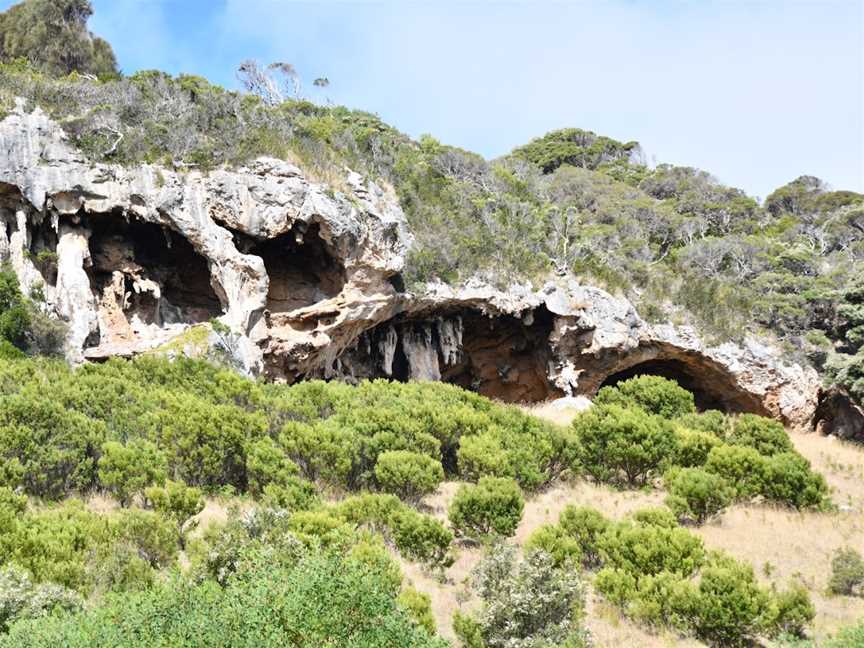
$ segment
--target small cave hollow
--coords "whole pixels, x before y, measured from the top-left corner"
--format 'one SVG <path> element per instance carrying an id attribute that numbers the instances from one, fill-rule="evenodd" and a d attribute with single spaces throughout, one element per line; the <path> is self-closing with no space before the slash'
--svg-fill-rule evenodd
<path id="1" fill-rule="evenodd" d="M 514 403 L 538 402 L 563 395 L 547 378 L 551 360 L 548 341 L 554 316 L 542 307 L 521 317 L 505 315 L 490 317 L 471 309 L 454 310 L 386 322 L 363 334 L 355 346 L 339 356 L 330 376 L 351 381 L 366 378 L 389 378 L 404 382 L 412 380 L 438 380 L 460 386 L 494 399 Z"/>
<path id="2" fill-rule="evenodd" d="M 270 281 L 267 298 L 267 309 L 272 313 L 283 313 L 297 310 L 336 296 L 340 293 L 346 282 L 345 269 L 329 250 L 325 242 L 320 236 L 319 224 L 296 223 L 289 232 L 264 241 L 257 241 L 235 233 L 235 240 L 242 252 L 261 257 Z"/>
<path id="3" fill-rule="evenodd" d="M 57 263 L 57 250 L 59 238 L 48 217 L 43 217 L 42 220 L 33 225 L 30 230 L 29 245 L 27 253 L 31 261 L 42 276 L 45 285 L 56 286 L 58 270 Z"/>
<path id="4" fill-rule="evenodd" d="M 634 377 L 647 375 L 660 376 L 677 382 L 680 386 L 693 394 L 696 407 L 698 411 L 717 410 L 727 413 L 747 412 L 761 414 L 767 414 L 760 402 L 753 396 L 734 387 L 729 378 L 721 375 L 719 371 L 711 372 L 693 366 L 679 359 L 655 359 L 642 362 L 608 375 L 602 382 L 600 387 L 616 385 L 621 382 Z"/>
<path id="5" fill-rule="evenodd" d="M 115 317 L 121 310 L 125 320 L 135 317 L 145 324 L 163 325 L 177 323 L 193 324 L 207 321 L 224 313 L 222 305 L 212 285 L 208 263 L 183 236 L 163 226 L 134 219 L 128 220 L 120 213 L 91 215 L 84 221 L 91 233 L 89 241 L 91 266 L 88 270 L 93 288 L 102 309 L 113 309 Z"/>

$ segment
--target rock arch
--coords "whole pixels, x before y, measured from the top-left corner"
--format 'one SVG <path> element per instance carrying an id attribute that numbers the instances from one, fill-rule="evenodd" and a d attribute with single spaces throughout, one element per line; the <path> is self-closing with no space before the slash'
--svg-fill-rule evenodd
<path id="1" fill-rule="evenodd" d="M 694 394 L 697 406 L 700 410 L 715 409 L 731 413 L 748 412 L 767 416 L 772 415 L 759 395 L 741 385 L 732 371 L 726 366 L 703 353 L 685 349 L 661 342 L 644 342 L 629 350 L 617 350 L 604 354 L 585 365 L 578 382 L 578 394 L 593 397 L 602 386 L 616 384 L 625 379 L 640 375 L 657 375 L 676 380 L 680 385 Z"/>

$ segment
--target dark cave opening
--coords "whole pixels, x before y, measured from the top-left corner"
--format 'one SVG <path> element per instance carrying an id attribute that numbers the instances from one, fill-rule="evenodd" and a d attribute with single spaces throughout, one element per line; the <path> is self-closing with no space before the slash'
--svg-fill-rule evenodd
<path id="1" fill-rule="evenodd" d="M 467 311 L 462 314 L 463 328 L 461 360 L 450 366 L 442 367 L 442 380 L 505 402 L 538 402 L 563 395 L 549 383 L 547 374 L 549 358 L 548 339 L 552 329 L 553 316 L 544 306 L 528 314 L 525 318 L 510 316 L 488 317 L 475 311 Z"/>
<path id="2" fill-rule="evenodd" d="M 128 221 L 120 214 L 90 215 L 85 223 L 91 232 L 90 247 L 92 266 L 89 270 L 97 294 L 101 294 L 106 287 L 118 281 L 116 273 L 122 274 L 123 311 L 134 311 L 145 322 L 159 325 L 176 322 L 197 323 L 207 321 L 223 313 L 222 305 L 212 285 L 208 263 L 184 237 L 162 226 L 133 219 Z M 142 289 L 150 282 L 158 284 L 159 300 L 153 291 Z"/>
<path id="3" fill-rule="evenodd" d="M 298 222 L 289 232 L 265 241 L 256 241 L 246 237 L 241 241 L 241 235 L 235 232 L 235 240 L 239 243 L 238 248 L 249 254 L 261 257 L 270 280 L 267 298 L 267 309 L 272 313 L 290 312 L 338 295 L 346 282 L 344 268 L 329 251 L 324 241 L 320 236 L 318 223 L 307 226 Z"/>
<path id="4" fill-rule="evenodd" d="M 680 360 L 674 359 L 656 359 L 639 363 L 610 375 L 602 382 L 601 386 L 613 386 L 632 377 L 647 375 L 661 376 L 676 381 L 679 385 L 693 394 L 696 406 L 699 411 L 703 411 L 711 409 L 727 412 L 753 411 L 755 408 L 743 402 L 721 384 L 717 384 L 711 377 L 697 374 L 697 370 Z"/>
<path id="5" fill-rule="evenodd" d="M 41 221 L 33 225 L 30 229 L 29 246 L 27 252 L 31 261 L 42 276 L 46 285 L 55 286 L 57 282 L 57 250 L 59 238 L 48 217 L 43 217 Z"/>
<path id="6" fill-rule="evenodd" d="M 350 380 L 383 377 L 401 381 L 418 380 L 441 380 L 502 401 L 518 403 L 538 402 L 563 395 L 548 379 L 550 356 L 548 340 L 553 324 L 553 316 L 544 306 L 521 317 L 507 315 L 489 316 L 472 309 L 456 309 L 388 321 L 379 325 L 364 335 L 353 348 L 343 353 L 337 361 L 335 377 Z"/>

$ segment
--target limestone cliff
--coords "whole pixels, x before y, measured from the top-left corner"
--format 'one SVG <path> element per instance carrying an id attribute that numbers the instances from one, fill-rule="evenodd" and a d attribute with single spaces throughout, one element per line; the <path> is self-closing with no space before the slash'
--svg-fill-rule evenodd
<path id="1" fill-rule="evenodd" d="M 475 281 L 457 288 L 436 282 L 417 294 L 405 292 L 400 276 L 412 239 L 394 192 L 346 168 L 338 190 L 310 179 L 299 167 L 281 160 L 261 159 L 235 170 L 180 172 L 150 165 L 133 168 L 91 163 L 67 143 L 62 129 L 38 109 L 28 113 L 21 105 L 0 123 L 0 258 L 13 264 L 25 293 L 40 285 L 49 309 L 69 324 L 68 355 L 75 362 L 138 353 L 158 347 L 195 325 L 217 319 L 234 331 L 233 353 L 244 371 L 287 382 L 314 377 L 353 380 L 372 377 L 446 380 L 508 401 L 536 401 L 563 395 L 591 395 L 603 385 L 642 372 L 673 376 L 694 392 L 700 406 L 770 414 L 796 426 L 810 423 L 817 406 L 819 379 L 814 370 L 785 362 L 778 350 L 752 339 L 744 345 L 707 346 L 691 328 L 646 324 L 628 302 L 570 279 L 559 279 L 536 291 L 522 285 L 503 291 Z"/>

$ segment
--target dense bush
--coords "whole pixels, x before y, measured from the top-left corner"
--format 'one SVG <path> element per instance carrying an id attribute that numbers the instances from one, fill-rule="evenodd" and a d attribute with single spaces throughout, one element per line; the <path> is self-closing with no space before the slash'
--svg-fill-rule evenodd
<path id="1" fill-rule="evenodd" d="M 579 625 L 584 604 L 580 576 L 571 564 L 556 566 L 555 561 L 543 551 L 528 551 L 523 560 L 517 562 L 517 549 L 504 544 L 497 544 L 491 548 L 489 554 L 472 573 L 472 585 L 484 604 L 475 618 L 457 613 L 454 622 L 454 630 L 465 646 L 472 648 L 530 648 L 536 646 L 562 646 L 577 648 L 590 645 L 587 633 Z"/>
<path id="2" fill-rule="evenodd" d="M 589 538 L 596 545 L 597 559 L 593 564 L 600 567 L 594 582 L 595 589 L 634 618 L 655 626 L 666 626 L 697 637 L 713 646 L 748 646 L 756 637 L 771 637 L 783 634 L 800 636 L 813 619 L 815 612 L 806 591 L 797 585 L 783 592 L 763 588 L 756 581 L 752 568 L 721 553 L 706 552 L 699 538 L 677 524 L 671 512 L 663 509 L 642 509 L 621 522 L 611 522 L 595 511 L 567 507 L 558 524 L 545 527 L 532 541 L 537 546 L 547 546 L 552 550 L 567 548 L 569 543 L 586 546 L 578 537 Z"/>
<path id="3" fill-rule="evenodd" d="M 664 476 L 665 487 L 669 494 L 665 502 L 681 521 L 689 520 L 699 524 L 721 511 L 730 504 L 734 496 L 734 491 L 723 478 L 699 468 L 675 468 L 668 471 Z"/>
<path id="4" fill-rule="evenodd" d="M 734 419 L 731 430 L 726 439 L 731 444 L 751 447 L 757 450 L 762 456 L 769 456 L 784 452 L 790 452 L 794 450 L 792 443 L 782 424 L 774 420 L 751 414 L 742 414 Z"/>
<path id="5" fill-rule="evenodd" d="M 765 474 L 767 469 L 766 460 L 753 448 L 742 446 L 730 446 L 724 445 L 711 450 L 705 464 L 705 470 L 721 477 L 731 486 L 735 489 L 736 497 L 747 498 L 761 493 L 765 483 Z"/>
<path id="6" fill-rule="evenodd" d="M 673 460 L 673 464 L 684 467 L 699 467 L 705 464 L 712 449 L 721 445 L 722 441 L 716 436 L 710 432 L 682 427 L 676 427 L 675 432 L 677 448 Z"/>
<path id="7" fill-rule="evenodd" d="M 16 623 L 6 637 L 0 638 L 0 646 L 36 648 L 61 645 L 86 647 L 114 645 L 157 646 L 179 645 L 207 648 L 247 645 L 282 647 L 288 644 L 305 648 L 333 645 L 379 648 L 420 648 L 446 645 L 413 622 L 398 604 L 387 574 L 362 561 L 348 559 L 336 554 L 303 554 L 293 563 L 275 565 L 255 560 L 229 579 L 224 588 L 209 580 L 199 584 L 177 578 L 144 593 L 110 597 L 101 605 L 85 612 Z"/>
<path id="8" fill-rule="evenodd" d="M 32 394 L 21 394 L 0 397 L 0 455 L 3 459 L 2 478 L 6 486 L 22 486 L 27 492 L 40 497 L 59 498 L 68 493 L 93 489 L 98 482 L 96 465 L 99 449 L 106 436 L 105 424 L 73 411 L 67 410 L 50 397 Z"/>
<path id="9" fill-rule="evenodd" d="M 363 494 L 347 498 L 338 504 L 334 511 L 337 516 L 352 524 L 367 527 L 391 538 L 396 547 L 405 557 L 436 566 L 446 566 L 451 559 L 449 551 L 453 536 L 438 520 L 418 512 L 402 503 L 393 495 Z"/>
<path id="10" fill-rule="evenodd" d="M 160 483 L 163 475 L 213 493 L 227 486 L 260 498 L 268 488 L 272 499 L 300 497 L 308 487 L 299 477 L 351 490 L 374 489 L 385 485 L 412 499 L 426 492 L 446 474 L 470 473 L 475 480 L 485 475 L 514 477 L 525 489 L 535 489 L 557 478 L 572 462 L 575 444 L 570 431 L 538 420 L 513 407 L 496 405 L 484 398 L 449 385 L 370 382 L 355 386 L 311 381 L 292 386 L 262 385 L 199 361 L 144 357 L 131 362 L 117 361 L 70 370 L 59 362 L 13 358 L 0 365 L 0 454 L 5 460 L 0 467 L 0 483 L 24 487 L 29 494 L 56 499 L 70 492 L 109 491 L 126 504 L 147 486 Z M 504 469 L 468 458 L 479 439 L 480 457 L 491 442 Z M 393 460 L 414 453 L 410 461 Z"/>
<path id="11" fill-rule="evenodd" d="M 33 583 L 26 571 L 14 566 L 0 567 L 0 634 L 5 633 L 13 623 L 20 620 L 38 618 L 47 616 L 58 610 L 73 611 L 83 608 L 83 599 L 74 592 L 58 585 Z"/>
<path id="12" fill-rule="evenodd" d="M 596 566 L 600 561 L 599 545 L 601 537 L 610 526 L 610 522 L 598 511 L 589 507 L 577 507 L 569 504 L 562 512 L 559 519 L 559 525 L 564 532 L 579 544 L 586 566 Z"/>
<path id="13" fill-rule="evenodd" d="M 828 588 L 831 593 L 842 595 L 864 595 L 864 560 L 859 552 L 849 547 L 837 550 L 831 560 L 831 573 Z"/>
<path id="14" fill-rule="evenodd" d="M 579 456 L 582 470 L 598 481 L 623 482 L 631 486 L 641 486 L 653 477 L 663 462 L 674 455 L 676 448 L 676 438 L 671 424 L 659 416 L 648 414 L 640 409 L 626 409 L 616 404 L 596 405 L 575 418 L 572 425 L 579 443 Z"/>
<path id="15" fill-rule="evenodd" d="M 612 404 L 627 408 L 638 407 L 649 413 L 669 419 L 696 413 L 693 394 L 680 386 L 674 381 L 660 376 L 642 375 L 625 380 L 614 386 L 607 386 L 600 389 L 594 400 L 595 405 L 607 405 Z"/>
<path id="16" fill-rule="evenodd" d="M 509 478 L 482 477 L 477 485 L 464 485 L 460 487 L 450 506 L 449 518 L 456 532 L 467 537 L 478 538 L 492 533 L 505 537 L 513 535 L 521 519 L 524 507 L 524 499 L 517 483 Z"/>
<path id="17" fill-rule="evenodd" d="M 25 59 L 52 75 L 64 76 L 73 72 L 103 76 L 114 76 L 118 73 L 112 47 L 104 40 L 94 36 L 87 30 L 86 23 L 93 10 L 89 0 L 26 0 L 14 5 L 0 16 L 0 60 Z"/>
<path id="18" fill-rule="evenodd" d="M 166 476 L 165 459 L 159 449 L 151 442 L 141 439 L 135 439 L 124 445 L 115 441 L 109 441 L 103 444 L 98 462 L 98 475 L 101 485 L 124 506 L 128 505 L 133 497 L 143 494 L 145 488 L 164 481 Z"/>
<path id="19" fill-rule="evenodd" d="M 444 472 L 440 462 L 426 455 L 408 451 L 391 451 L 379 454 L 375 469 L 375 476 L 379 484 L 384 491 L 394 494 L 405 500 L 415 502 L 427 494 L 434 492 L 444 477 Z"/>

